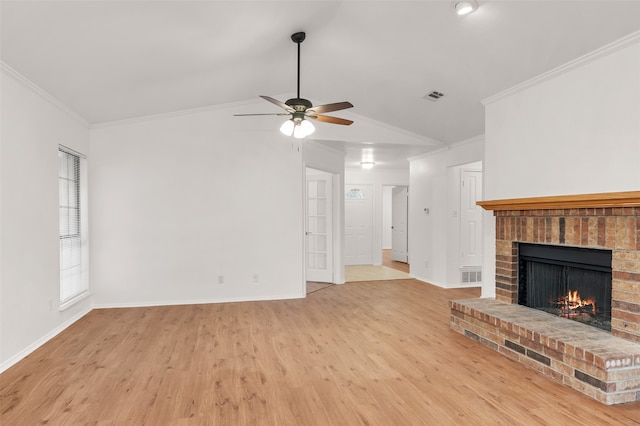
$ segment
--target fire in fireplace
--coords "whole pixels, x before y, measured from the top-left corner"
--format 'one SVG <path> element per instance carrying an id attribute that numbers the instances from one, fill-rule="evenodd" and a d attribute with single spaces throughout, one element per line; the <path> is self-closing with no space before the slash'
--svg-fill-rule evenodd
<path id="1" fill-rule="evenodd" d="M 582 299 L 578 291 L 569 289 L 568 293 L 556 302 L 561 312 L 561 315 L 569 318 L 584 313 L 595 316 L 597 312 L 595 299 L 591 298 L 587 299 Z"/>
<path id="2" fill-rule="evenodd" d="M 578 247 L 557 246 L 519 243 L 519 252 L 518 304 L 536 309 L 610 331 L 611 327 L 611 294 L 612 286 L 611 251 Z"/>

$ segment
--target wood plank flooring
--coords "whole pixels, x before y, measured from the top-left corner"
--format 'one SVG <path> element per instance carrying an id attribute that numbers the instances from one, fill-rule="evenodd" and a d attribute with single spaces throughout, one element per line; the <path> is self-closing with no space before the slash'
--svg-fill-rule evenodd
<path id="1" fill-rule="evenodd" d="M 382 264 L 385 266 L 407 273 L 409 273 L 409 264 L 407 263 L 392 260 L 392 249 L 382 249 Z"/>
<path id="2" fill-rule="evenodd" d="M 0 424 L 4 425 L 166 425 L 572 425 L 640 425 L 640 403 L 607 407 L 512 361 L 449 329 L 448 299 L 477 297 L 478 289 L 444 290 L 413 279 L 339 284 L 310 294 L 306 299 L 278 301 L 95 310 L 0 376 Z"/>

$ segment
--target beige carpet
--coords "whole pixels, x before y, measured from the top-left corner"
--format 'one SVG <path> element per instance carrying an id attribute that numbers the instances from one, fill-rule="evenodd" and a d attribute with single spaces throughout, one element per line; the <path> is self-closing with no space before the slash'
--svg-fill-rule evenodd
<path id="1" fill-rule="evenodd" d="M 386 280 L 407 279 L 411 279 L 410 275 L 404 272 L 400 271 L 380 265 L 351 265 L 349 266 L 345 266 L 345 278 L 346 282 L 365 281 Z"/>

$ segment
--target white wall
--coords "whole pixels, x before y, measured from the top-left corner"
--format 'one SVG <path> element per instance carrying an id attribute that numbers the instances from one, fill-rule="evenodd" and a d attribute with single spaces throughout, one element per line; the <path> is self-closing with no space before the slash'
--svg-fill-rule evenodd
<path id="1" fill-rule="evenodd" d="M 486 103 L 486 125 L 485 198 L 490 199 L 639 190 L 640 186 L 638 163 L 640 156 L 640 41 L 630 46 L 536 85 Z"/>
<path id="2" fill-rule="evenodd" d="M 96 306 L 154 305 L 304 297 L 303 192 L 304 173 L 300 142 L 282 135 L 272 126 L 266 126 L 264 131 L 251 130 L 257 121 L 242 121 L 244 128 L 231 115 L 239 111 L 220 108 L 97 127 L 91 133 L 92 164 L 91 169 L 93 258 L 92 279 Z M 259 274 L 259 283 L 253 282 L 253 274 Z M 218 284 L 218 276 L 224 276 L 224 284 Z"/>
<path id="3" fill-rule="evenodd" d="M 1 134 L 0 161 L 1 183 L 0 268 L 0 371 L 3 371 L 90 310 L 90 299 L 85 299 L 62 312 L 59 311 L 58 151 L 58 146 L 62 144 L 84 154 L 88 154 L 89 129 L 85 124 L 48 95 L 3 64 L 1 75 Z"/>
<path id="4" fill-rule="evenodd" d="M 448 149 L 435 152 L 411 159 L 410 164 L 409 233 L 410 272 L 415 278 L 443 287 L 456 287 L 459 283 L 459 231 L 452 233 L 453 221 L 458 221 L 453 216 L 454 203 L 459 203 L 459 186 L 452 182 L 453 167 L 482 160 L 484 143 L 483 138 L 476 138 L 452 146 Z M 424 208 L 429 209 L 429 214 L 425 213 Z"/>
<path id="5" fill-rule="evenodd" d="M 640 187 L 640 32 L 632 37 L 575 62 L 534 82 L 529 82 L 485 101 L 486 113 L 486 140 L 484 194 L 485 200 L 539 196 L 626 191 L 637 191 Z M 495 264 L 495 222 L 485 229 L 485 270 Z M 483 295 L 490 296 L 495 294 L 495 280 L 483 287 Z"/>
<path id="6" fill-rule="evenodd" d="M 382 195 L 383 187 L 388 185 L 403 186 L 409 185 L 409 169 L 377 169 L 375 168 L 367 170 L 350 168 L 345 169 L 345 185 L 358 185 L 369 184 L 373 185 L 373 264 L 378 265 L 382 264 L 382 250 L 383 246 L 382 227 L 383 197 Z M 411 200 L 411 187 L 409 190 L 409 197 Z M 411 260 L 411 252 L 409 252 L 409 257 Z"/>

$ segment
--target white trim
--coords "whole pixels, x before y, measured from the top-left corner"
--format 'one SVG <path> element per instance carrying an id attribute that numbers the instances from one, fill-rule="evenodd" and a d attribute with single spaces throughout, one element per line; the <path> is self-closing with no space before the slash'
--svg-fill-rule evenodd
<path id="1" fill-rule="evenodd" d="M 442 283 L 429 279 L 423 278 L 414 274 L 409 273 L 410 277 L 422 282 L 426 284 L 429 284 L 434 285 L 441 288 L 449 288 L 446 284 Z"/>
<path id="2" fill-rule="evenodd" d="M 445 152 L 451 149 L 450 148 L 447 144 L 447 146 L 425 153 L 410 157 L 406 158 L 409 162 L 425 158 L 427 158 L 434 155 Z"/>
<path id="3" fill-rule="evenodd" d="M 70 299 L 60 303 L 59 310 L 61 312 L 76 304 L 82 300 L 83 300 L 91 295 L 88 289 L 81 293 L 77 295 L 76 295 Z"/>
<path id="4" fill-rule="evenodd" d="M 145 115 L 136 117 L 99 123 L 91 125 L 91 129 L 99 129 L 125 125 L 137 124 L 145 122 L 177 117 L 204 112 L 227 109 L 240 107 L 255 103 L 255 100 L 250 101 L 247 100 L 241 101 L 223 104 L 218 104 L 175 111 L 163 113 Z"/>
<path id="5" fill-rule="evenodd" d="M 458 285 L 450 286 L 443 283 L 428 279 L 422 278 L 413 274 L 410 274 L 410 277 L 427 284 L 429 284 L 445 289 L 454 289 L 482 287 L 482 282 L 474 283 L 469 283 L 472 285 Z"/>
<path id="6" fill-rule="evenodd" d="M 347 153 L 340 149 L 327 146 L 319 142 L 326 140 L 317 139 L 311 139 L 306 140 L 305 142 L 313 146 L 314 149 L 318 149 L 322 151 L 339 155 L 346 158 Z M 316 168 L 318 167 L 306 166 L 312 168 Z M 332 173 L 334 172 L 329 172 Z"/>
<path id="7" fill-rule="evenodd" d="M 484 99 L 480 102 L 485 106 L 498 100 L 537 85 L 589 63 L 608 55 L 612 54 L 627 47 L 640 42 L 640 31 L 637 31 L 622 38 L 555 68 L 526 81 L 501 92 Z"/>
<path id="8" fill-rule="evenodd" d="M 485 134 L 483 133 L 467 139 L 456 142 L 449 144 L 450 149 L 451 148 L 455 148 L 461 146 L 478 142 L 484 142 L 485 140 Z"/>
<path id="9" fill-rule="evenodd" d="M 351 112 L 345 112 L 343 116 L 354 118 L 354 121 L 362 122 L 366 122 L 399 134 L 414 138 L 427 144 L 417 143 L 411 143 L 410 146 L 434 146 L 439 147 L 446 146 L 445 142 L 422 135 L 402 128 L 398 127 L 358 114 Z M 388 141 L 383 143 L 393 144 L 408 145 L 405 143 L 392 141 Z"/>
<path id="10" fill-rule="evenodd" d="M 485 143 L 485 134 L 481 134 L 476 136 L 463 140 L 449 144 L 444 147 L 421 154 L 407 158 L 410 162 L 412 161 L 430 157 L 434 155 L 442 153 L 461 146 L 474 143 L 480 142 Z"/>
<path id="11" fill-rule="evenodd" d="M 89 313 L 93 308 L 90 307 L 76 314 L 42 337 L 24 349 L 5 361 L 0 366 L 0 374 L 9 368 L 17 363 L 43 345 L 52 339 L 74 323 Z"/>
<path id="12" fill-rule="evenodd" d="M 79 157 L 83 159 L 86 159 L 87 157 L 86 155 L 74 150 L 74 149 L 68 147 L 61 144 L 57 146 L 60 148 L 58 149 L 69 154 Z"/>
<path id="13" fill-rule="evenodd" d="M 11 77 L 26 88 L 39 95 L 45 100 L 78 122 L 87 129 L 91 127 L 91 123 L 53 96 L 40 87 L 36 84 L 2 61 L 0 61 L 0 68 L 6 75 Z"/>
<path id="14" fill-rule="evenodd" d="M 164 113 L 153 114 L 113 121 L 98 123 L 91 125 L 91 129 L 98 129 L 124 125 L 134 124 L 156 120 L 176 117 L 198 113 L 218 110 L 231 109 L 256 103 L 256 100 L 246 100 L 221 104 L 217 104 Z M 412 146 L 444 146 L 444 142 L 434 139 L 382 122 L 351 112 L 345 112 L 344 115 L 359 122 L 367 122 L 382 128 L 414 138 L 418 143 L 411 143 Z M 392 144 L 397 143 L 393 141 L 386 142 Z M 314 140 L 310 137 L 309 140 Z"/>
<path id="15" fill-rule="evenodd" d="M 106 304 L 98 304 L 94 305 L 94 309 L 132 308 L 141 307 L 170 306 L 209 304 L 226 303 L 249 302 L 262 301 L 283 300 L 298 299 L 305 298 L 305 294 L 296 295 L 288 294 L 289 295 L 250 297 L 234 297 L 214 299 L 197 299 L 177 301 L 157 301 L 141 302 L 139 303 L 133 302 Z"/>

